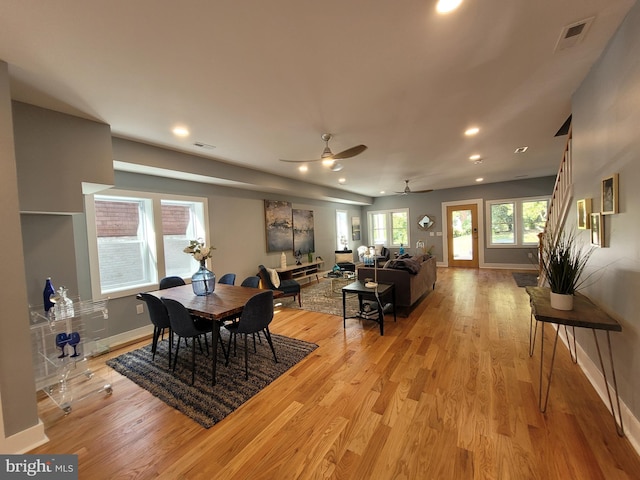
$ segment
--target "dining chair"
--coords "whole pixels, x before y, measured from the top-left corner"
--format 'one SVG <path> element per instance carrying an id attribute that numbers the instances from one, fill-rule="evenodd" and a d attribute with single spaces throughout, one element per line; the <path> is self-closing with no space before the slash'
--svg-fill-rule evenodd
<path id="1" fill-rule="evenodd" d="M 270 278 L 268 271 L 264 265 L 259 265 L 259 271 L 257 275 L 259 276 L 262 282 L 263 286 L 271 290 L 277 290 L 283 292 L 283 296 L 293 296 L 295 301 L 296 296 L 298 298 L 299 306 L 301 306 L 301 288 L 299 283 L 292 279 L 281 280 L 280 285 L 275 287 Z"/>
<path id="2" fill-rule="evenodd" d="M 212 331 L 213 321 L 207 325 L 202 322 L 199 326 L 194 320 L 187 309 L 180 302 L 167 298 L 163 297 L 161 299 L 167 310 L 171 326 L 172 332 L 179 337 L 174 357 L 173 370 L 175 372 L 179 352 L 180 342 L 180 338 L 192 338 L 192 377 L 191 384 L 194 385 L 195 375 L 195 341 L 199 336 Z"/>
<path id="3" fill-rule="evenodd" d="M 259 288 L 260 281 L 260 277 L 258 276 L 249 276 L 242 281 L 241 286 L 245 287 L 258 288 Z"/>
<path id="4" fill-rule="evenodd" d="M 181 277 L 177 276 L 169 276 L 161 279 L 159 285 L 159 289 L 165 289 L 177 286 L 185 285 L 185 282 Z"/>
<path id="5" fill-rule="evenodd" d="M 168 349 L 169 357 L 169 367 L 171 367 L 171 361 L 173 337 L 169 316 L 166 307 L 160 299 L 152 295 L 145 293 L 139 293 L 136 298 L 145 302 L 147 306 L 147 310 L 151 321 L 154 326 L 154 329 L 152 343 L 152 360 L 154 362 L 159 338 L 165 329 L 169 329 L 169 345 Z"/>
<path id="6" fill-rule="evenodd" d="M 218 283 L 221 284 L 233 285 L 235 284 L 236 274 L 234 273 L 225 273 L 218 281 Z"/>
<path id="7" fill-rule="evenodd" d="M 245 378 L 248 379 L 248 334 L 263 332 L 269 344 L 274 357 L 274 362 L 278 362 L 276 354 L 268 327 L 272 320 L 274 314 L 273 299 L 273 290 L 266 290 L 263 292 L 258 293 L 249 299 L 244 307 L 238 322 L 233 323 L 223 326 L 229 331 L 230 335 L 228 349 L 229 355 L 232 339 L 235 344 L 237 334 L 242 334 L 244 339 Z M 254 337 L 254 352 L 257 352 Z M 228 356 L 226 362 L 227 366 L 229 362 Z"/>

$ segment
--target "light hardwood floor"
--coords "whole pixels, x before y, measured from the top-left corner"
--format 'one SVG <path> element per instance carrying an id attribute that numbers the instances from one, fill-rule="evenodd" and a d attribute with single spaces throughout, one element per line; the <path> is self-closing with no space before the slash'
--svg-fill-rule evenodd
<path id="1" fill-rule="evenodd" d="M 353 479 L 623 479 L 640 478 L 640 460 L 626 439 L 617 436 L 611 416 L 577 366 L 571 363 L 566 349 L 560 346 L 546 415 L 537 408 L 539 344 L 533 359 L 528 356 L 529 308 L 525 290 L 516 286 L 509 271 L 450 269 L 439 269 L 437 286 L 407 318 L 387 321 L 383 338 L 375 323 L 349 320 L 345 331 L 340 317 L 288 309 L 277 312 L 271 331 L 317 343 L 320 348 L 221 422 L 207 431 L 120 375 L 112 373 L 114 392 L 111 397 L 96 397 L 77 404 L 67 418 L 45 398 L 38 403 L 50 442 L 30 453 L 78 453 L 80 479 L 168 478 L 237 479 L 334 478 Z"/>

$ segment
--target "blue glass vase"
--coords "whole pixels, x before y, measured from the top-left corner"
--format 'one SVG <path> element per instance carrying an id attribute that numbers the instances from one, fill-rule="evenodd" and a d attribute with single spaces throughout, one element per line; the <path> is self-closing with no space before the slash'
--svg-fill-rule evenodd
<path id="1" fill-rule="evenodd" d="M 192 287 L 195 294 L 199 296 L 210 295 L 215 289 L 215 282 L 216 278 L 214 273 L 206 268 L 206 264 L 204 260 L 200 262 L 200 268 L 192 276 Z"/>

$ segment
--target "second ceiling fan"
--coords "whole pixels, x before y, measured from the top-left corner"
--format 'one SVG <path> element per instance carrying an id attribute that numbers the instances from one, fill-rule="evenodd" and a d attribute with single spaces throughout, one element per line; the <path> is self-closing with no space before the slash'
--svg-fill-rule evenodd
<path id="1" fill-rule="evenodd" d="M 405 180 L 405 186 L 404 190 L 399 192 L 395 192 L 396 194 L 405 195 L 419 193 L 426 193 L 434 191 L 432 190 L 434 189 L 418 190 L 412 190 L 409 186 L 409 179 Z"/>
<path id="2" fill-rule="evenodd" d="M 367 149 L 367 145 L 358 145 L 350 148 L 338 153 L 334 154 L 331 150 L 328 144 L 332 137 L 330 133 L 321 134 L 321 138 L 325 143 L 325 147 L 320 157 L 312 160 L 292 160 L 280 159 L 281 161 L 291 163 L 305 163 L 319 161 L 326 162 L 329 166 L 333 164 L 333 161 L 350 158 L 358 155 Z"/>

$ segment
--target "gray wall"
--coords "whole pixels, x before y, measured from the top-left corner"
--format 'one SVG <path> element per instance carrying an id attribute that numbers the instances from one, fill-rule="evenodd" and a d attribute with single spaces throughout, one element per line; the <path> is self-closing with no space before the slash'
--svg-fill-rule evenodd
<path id="1" fill-rule="evenodd" d="M 601 209 L 600 180 L 618 172 L 620 214 L 604 216 L 605 247 L 596 250 L 589 267 L 589 273 L 594 273 L 593 282 L 584 292 L 622 323 L 623 334 L 611 334 L 618 383 L 622 399 L 637 419 L 640 415 L 640 383 L 637 379 L 640 368 L 640 295 L 640 224 L 637 219 L 640 206 L 640 136 L 638 132 L 640 119 L 640 3 L 635 4 L 598 62 L 593 68 L 573 97 L 573 118 L 574 200 L 569 219 L 575 219 L 575 199 L 592 198 L 595 213 Z M 599 364 L 592 333 L 579 331 L 578 340 L 595 364 Z M 583 231 L 582 238 L 588 243 L 588 231 Z"/>
<path id="2" fill-rule="evenodd" d="M 429 232 L 445 232 L 447 227 L 443 224 L 442 211 L 442 203 L 475 199 L 490 200 L 542 196 L 549 196 L 552 192 L 555 180 L 555 176 L 496 183 L 481 184 L 465 187 L 441 190 L 420 194 L 386 196 L 375 199 L 373 205 L 364 207 L 362 216 L 363 232 L 366 238 L 368 230 L 366 212 L 396 208 L 409 207 L 411 248 L 415 247 L 417 240 L 423 239 L 427 246 L 435 245 L 434 252 L 439 262 L 443 262 L 443 237 L 429 236 Z M 486 264 L 498 264 L 531 266 L 531 261 L 528 257 L 528 253 L 535 251 L 535 248 L 486 248 L 489 240 L 485 239 L 484 259 Z M 435 222 L 428 232 L 424 232 L 417 227 L 418 216 L 428 214 L 435 218 Z M 484 223 L 478 227 L 480 232 L 484 234 L 486 229 Z M 559 165 L 562 152 L 558 151 L 558 163 Z"/>
<path id="3" fill-rule="evenodd" d="M 14 151 L 13 129 L 8 69 L 6 62 L 0 61 L 0 206 L 0 223 L 2 227 L 0 238 L 0 262 L 2 266 L 3 280 L 0 290 L 0 380 L 1 421 L 3 429 L 0 439 L 0 447 L 4 446 L 5 438 L 28 429 L 38 423 L 31 357 L 29 318 L 25 288 L 25 275 L 19 211 L 19 203 L 17 183 L 16 162 Z"/>

